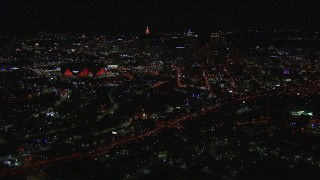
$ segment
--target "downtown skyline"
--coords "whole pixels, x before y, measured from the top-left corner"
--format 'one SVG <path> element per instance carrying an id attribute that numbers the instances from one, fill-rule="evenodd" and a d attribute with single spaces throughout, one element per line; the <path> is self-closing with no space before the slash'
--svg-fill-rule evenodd
<path id="1" fill-rule="evenodd" d="M 139 1 L 127 0 L 122 0 L 118 1 L 112 0 L 105 2 L 98 1 L 82 2 L 40 1 L 35 0 L 27 2 L 9 1 L 4 1 L 1 7 L 0 17 L 1 33 L 15 33 L 22 34 L 27 33 L 50 32 L 80 32 L 106 34 L 124 34 L 135 35 L 140 33 L 146 26 L 150 26 L 153 32 L 183 32 L 190 29 L 201 34 L 207 34 L 214 31 L 224 30 L 237 31 L 253 29 L 254 30 L 270 30 L 291 29 L 312 30 L 316 31 L 320 29 L 318 22 L 320 17 L 317 13 L 318 2 L 306 3 L 299 0 L 294 2 L 288 1 L 251 1 L 242 2 L 231 0 L 226 1 L 218 0 L 214 1 L 204 0 L 200 2 L 192 0 L 181 1 L 157 0 L 143 0 Z"/>

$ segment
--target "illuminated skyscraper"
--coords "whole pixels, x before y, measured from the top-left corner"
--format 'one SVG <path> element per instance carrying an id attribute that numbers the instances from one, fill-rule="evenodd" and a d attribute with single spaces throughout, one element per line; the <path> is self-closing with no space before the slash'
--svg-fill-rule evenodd
<path id="1" fill-rule="evenodd" d="M 145 40 L 144 47 L 145 49 L 149 49 L 150 45 L 150 36 L 149 38 L 150 34 L 150 31 L 148 25 L 147 27 L 144 34 L 145 34 Z"/>
<path id="2" fill-rule="evenodd" d="M 145 33 L 145 35 L 149 35 L 150 33 L 149 27 L 147 26 Z"/>
<path id="3" fill-rule="evenodd" d="M 211 52 L 210 51 L 211 56 L 209 60 L 208 64 L 216 65 L 221 64 L 225 64 L 225 60 L 226 58 L 224 54 L 223 46 L 221 41 L 221 37 L 220 33 L 212 33 L 210 37 L 209 47 Z"/>
<path id="4" fill-rule="evenodd" d="M 193 33 L 189 28 L 189 30 L 187 34 L 188 37 L 190 37 L 194 34 Z"/>
<path id="5" fill-rule="evenodd" d="M 185 39 L 186 37 L 186 43 L 185 41 L 186 47 L 187 47 L 191 49 L 195 49 L 197 47 L 198 39 L 198 35 L 194 34 L 190 29 L 187 33 Z"/>

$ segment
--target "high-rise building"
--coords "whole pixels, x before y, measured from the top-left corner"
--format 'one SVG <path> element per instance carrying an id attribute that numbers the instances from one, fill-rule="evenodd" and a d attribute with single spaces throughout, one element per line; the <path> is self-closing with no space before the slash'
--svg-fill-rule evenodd
<path id="1" fill-rule="evenodd" d="M 186 35 L 186 39 L 185 43 L 187 48 L 194 49 L 197 47 L 198 39 L 198 35 L 194 34 L 191 30 L 189 30 Z"/>
<path id="2" fill-rule="evenodd" d="M 145 49 L 149 49 L 150 47 L 150 35 L 151 33 L 148 26 L 147 27 L 144 34 L 145 34 L 144 39 L 145 40 L 144 43 L 144 47 Z"/>
<path id="3" fill-rule="evenodd" d="M 188 37 L 190 37 L 194 34 L 193 33 L 189 28 L 189 30 L 187 34 Z"/>
<path id="4" fill-rule="evenodd" d="M 145 33 L 145 35 L 149 35 L 150 33 L 149 27 L 147 26 Z"/>
<path id="5" fill-rule="evenodd" d="M 226 58 L 225 53 L 222 42 L 221 41 L 221 37 L 220 33 L 211 33 L 210 39 L 209 46 L 211 56 L 208 63 L 213 65 L 224 64 L 226 63 Z"/>

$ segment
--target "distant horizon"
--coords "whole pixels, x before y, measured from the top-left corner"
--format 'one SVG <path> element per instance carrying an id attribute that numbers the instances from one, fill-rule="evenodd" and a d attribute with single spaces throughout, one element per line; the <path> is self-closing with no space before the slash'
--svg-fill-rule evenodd
<path id="1" fill-rule="evenodd" d="M 197 34 L 197 35 L 214 33 L 219 32 L 225 32 L 223 33 L 230 32 L 234 33 L 245 32 L 258 32 L 256 33 L 263 32 L 267 33 L 278 32 L 304 32 L 319 33 L 320 29 L 314 29 L 292 28 L 284 29 L 286 28 L 272 29 L 264 29 L 260 28 L 254 29 L 247 28 L 249 29 L 226 29 L 214 30 L 198 31 L 194 30 L 191 28 L 183 30 L 169 31 L 155 30 L 152 26 L 148 26 L 150 30 L 150 35 L 172 34 L 179 34 L 188 33 L 189 29 L 193 33 Z M 99 30 L 89 31 L 73 31 L 69 30 L 61 31 L 27 31 L 19 32 L 15 31 L 7 32 L 1 32 L 0 30 L 0 35 L 3 36 L 3 35 L 10 36 L 24 36 L 44 34 L 81 34 L 96 35 L 117 36 L 140 36 L 144 35 L 144 32 L 142 28 L 142 31 L 138 32 L 139 31 L 128 32 L 130 31 L 124 32 L 111 32 Z"/>
<path id="2" fill-rule="evenodd" d="M 233 0 L 204 0 L 200 1 L 192 0 L 141 0 L 137 1 L 133 0 L 117 0 L 99 1 L 93 0 L 89 2 L 55 1 L 47 1 L 33 0 L 27 1 L 3 0 L 0 9 L 0 32 L 7 33 L 14 33 L 18 34 L 40 32 L 81 32 L 111 34 L 138 34 L 144 31 L 145 26 L 150 26 L 151 32 L 177 32 L 192 29 L 196 32 L 203 33 L 207 33 L 220 30 L 230 30 L 261 29 L 265 30 L 286 29 L 320 30 L 320 15 L 318 10 L 319 2 L 306 2 L 301 0 L 291 1 L 287 0 L 277 1 L 273 0 L 263 1 L 248 0 L 245 2 Z"/>

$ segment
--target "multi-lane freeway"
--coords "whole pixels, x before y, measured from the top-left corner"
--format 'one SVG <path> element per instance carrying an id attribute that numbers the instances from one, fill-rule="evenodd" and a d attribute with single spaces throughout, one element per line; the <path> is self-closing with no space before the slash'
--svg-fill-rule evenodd
<path id="1" fill-rule="evenodd" d="M 282 88 L 281 90 L 273 91 L 256 92 L 244 97 L 236 98 L 231 101 L 217 101 L 205 107 L 199 107 L 188 113 L 156 123 L 156 126 L 143 132 L 130 134 L 116 139 L 110 143 L 101 145 L 95 149 L 87 152 L 74 152 L 68 155 L 63 156 L 61 155 L 47 159 L 41 160 L 27 164 L 23 164 L 17 167 L 9 167 L 0 169 L 0 176 L 23 173 L 42 169 L 62 163 L 80 160 L 84 158 L 97 157 L 104 155 L 108 153 L 110 149 L 119 147 L 142 140 L 147 137 L 154 136 L 160 133 L 164 130 L 170 128 L 183 129 L 182 122 L 188 120 L 194 119 L 198 117 L 209 113 L 218 112 L 221 107 L 244 101 L 249 102 L 261 97 L 273 97 L 285 95 L 305 95 L 303 96 L 320 95 L 320 86 L 316 84 L 316 85 L 303 86 L 295 87 L 290 87 Z"/>

